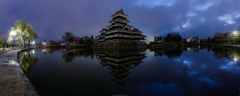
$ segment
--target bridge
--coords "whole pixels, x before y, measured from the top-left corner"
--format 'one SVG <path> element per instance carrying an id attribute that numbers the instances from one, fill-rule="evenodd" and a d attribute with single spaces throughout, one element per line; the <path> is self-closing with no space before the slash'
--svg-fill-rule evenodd
<path id="1" fill-rule="evenodd" d="M 40 45 L 42 46 L 38 46 L 41 47 L 70 47 L 67 45 Z"/>

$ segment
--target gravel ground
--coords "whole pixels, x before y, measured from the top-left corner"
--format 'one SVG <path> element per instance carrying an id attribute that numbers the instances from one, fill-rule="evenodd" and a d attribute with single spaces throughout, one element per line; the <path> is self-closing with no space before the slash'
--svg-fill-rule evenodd
<path id="1" fill-rule="evenodd" d="M 13 51 L 9 51 L 2 53 L 0 53 L 0 96 L 38 96 L 38 95 L 34 87 L 32 87 L 32 85 L 30 81 L 29 81 L 21 68 L 19 63 L 17 61 L 17 52 L 21 50 L 11 50 Z M 8 62 L 8 61 L 12 61 L 13 62 Z"/>

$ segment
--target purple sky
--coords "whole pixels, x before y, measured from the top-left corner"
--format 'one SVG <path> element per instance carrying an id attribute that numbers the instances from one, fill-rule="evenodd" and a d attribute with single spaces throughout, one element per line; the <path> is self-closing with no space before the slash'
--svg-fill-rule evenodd
<path id="1" fill-rule="evenodd" d="M 147 36 L 147 41 L 153 40 L 153 36 L 165 36 L 169 31 L 174 32 L 178 32 L 184 37 L 199 36 L 200 39 L 208 36 L 212 36 L 214 32 L 220 31 L 225 32 L 232 32 L 232 27 L 235 31 L 240 25 L 240 0 L 0 0 L 0 30 L 8 30 L 15 25 L 15 21 L 18 19 L 23 19 L 30 23 L 33 27 L 37 33 L 39 37 L 39 41 L 45 40 L 50 40 L 61 41 L 61 38 L 65 31 L 69 31 L 76 35 L 81 37 L 86 35 L 90 36 L 91 35 L 96 36 L 100 34 L 99 32 L 102 28 L 106 28 L 106 26 L 110 25 L 109 21 L 113 18 L 109 17 L 116 12 L 122 9 L 128 15 L 129 25 L 139 29 L 143 34 Z"/>

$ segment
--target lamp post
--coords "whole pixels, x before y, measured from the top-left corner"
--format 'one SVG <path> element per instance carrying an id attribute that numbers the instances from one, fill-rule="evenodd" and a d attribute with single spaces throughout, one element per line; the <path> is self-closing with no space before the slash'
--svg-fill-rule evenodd
<path id="1" fill-rule="evenodd" d="M 34 40 L 32 43 L 32 46 L 34 46 L 35 42 Z"/>
<path id="2" fill-rule="evenodd" d="M 234 37 L 238 34 L 237 31 L 233 31 L 233 37 Z M 235 39 L 233 39 L 234 41 L 234 45 L 235 43 Z"/>
<path id="3" fill-rule="evenodd" d="M 11 30 L 10 35 L 15 36 L 16 35 L 16 31 L 12 31 Z M 11 41 L 13 40 L 12 38 Z"/>
<path id="4" fill-rule="evenodd" d="M 45 49 L 45 44 L 46 44 L 44 41 L 43 45 L 44 43 L 44 47 Z"/>

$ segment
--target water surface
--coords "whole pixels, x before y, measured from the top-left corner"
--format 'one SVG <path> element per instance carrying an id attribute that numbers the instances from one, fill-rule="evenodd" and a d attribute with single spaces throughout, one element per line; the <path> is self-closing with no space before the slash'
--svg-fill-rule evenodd
<path id="1" fill-rule="evenodd" d="M 91 50 L 87 49 L 69 50 L 34 49 L 20 53 L 19 60 L 24 71 L 39 93 L 43 96 L 73 96 L 77 95 L 86 96 L 111 96 L 119 94 L 122 94 L 130 96 L 217 96 L 235 96 L 239 94 L 240 82 L 240 74 L 239 51 L 235 49 L 205 46 L 196 46 L 177 50 L 148 49 L 146 50 Z"/>

